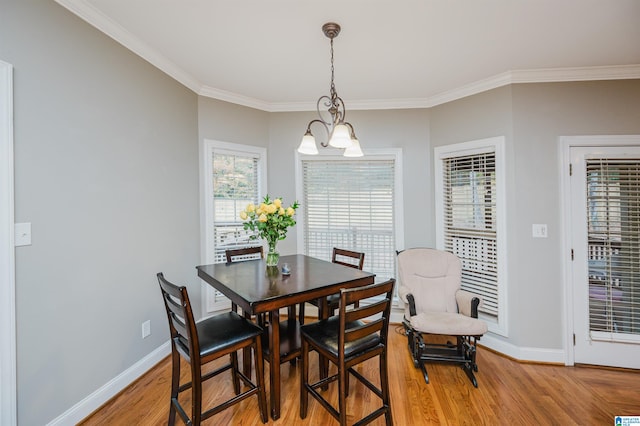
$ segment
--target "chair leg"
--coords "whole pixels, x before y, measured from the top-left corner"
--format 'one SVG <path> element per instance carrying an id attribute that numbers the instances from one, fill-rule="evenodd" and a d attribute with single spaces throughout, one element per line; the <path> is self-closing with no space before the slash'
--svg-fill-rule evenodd
<path id="1" fill-rule="evenodd" d="M 342 364 L 338 366 L 338 382 L 339 386 L 338 395 L 338 401 L 339 421 L 341 426 L 346 426 L 347 422 L 346 407 L 346 378 L 349 373 L 345 365 Z"/>
<path id="2" fill-rule="evenodd" d="M 387 426 L 393 426 L 390 400 L 389 385 L 387 365 L 387 354 L 386 349 L 380 354 L 379 358 L 380 366 L 379 364 L 382 399 L 383 405 L 386 409 L 385 414 L 385 421 Z"/>
<path id="3" fill-rule="evenodd" d="M 202 384 L 201 367 L 192 361 L 191 363 L 192 379 L 192 426 L 199 426 L 201 422 L 202 410 Z"/>
<path id="4" fill-rule="evenodd" d="M 174 401 L 178 402 L 177 401 L 178 397 L 179 382 L 180 376 L 180 357 L 176 350 L 172 348 L 172 379 L 171 388 L 170 409 L 168 423 L 169 426 L 173 426 L 175 423 L 176 411 L 176 407 Z"/>
<path id="5" fill-rule="evenodd" d="M 230 355 L 232 369 L 231 367 L 233 385 L 234 391 L 236 395 L 240 395 L 240 383 L 238 365 L 238 359 L 237 352 L 233 351 Z"/>
<path id="6" fill-rule="evenodd" d="M 302 343 L 301 354 L 301 365 L 300 372 L 301 376 L 300 383 L 300 418 L 305 419 L 307 415 L 308 403 L 308 392 L 306 387 L 308 382 L 309 364 L 308 366 L 309 347 L 308 343 L 303 339 Z"/>
<path id="7" fill-rule="evenodd" d="M 410 337 L 411 341 L 412 356 L 414 360 L 414 366 L 419 367 L 421 370 L 426 383 L 429 384 L 429 379 L 427 370 L 423 356 L 427 348 L 422 336 L 420 333 L 412 332 Z"/>
<path id="8" fill-rule="evenodd" d="M 466 336 L 462 337 L 458 337 L 459 345 L 461 348 L 465 362 L 462 367 L 468 377 L 476 389 L 478 386 L 477 380 L 474 374 L 474 371 L 477 371 L 477 364 L 475 363 L 476 353 L 476 347 L 469 342 L 467 337 Z"/>
<path id="9" fill-rule="evenodd" d="M 258 397 L 259 407 L 261 419 L 263 423 L 267 423 L 268 419 L 268 412 L 267 407 L 265 386 L 264 373 L 264 364 L 261 345 L 261 336 L 257 336 L 255 339 L 253 344 L 256 376 L 256 381 L 259 388 Z"/>
<path id="10" fill-rule="evenodd" d="M 328 304 L 327 297 L 318 300 L 318 319 L 320 320 L 325 319 L 329 317 L 328 313 L 330 313 L 330 308 Z M 328 378 L 329 368 L 329 360 L 319 354 L 319 375 L 320 379 Z M 328 390 L 328 384 L 326 384 L 320 388 L 323 392 Z"/>

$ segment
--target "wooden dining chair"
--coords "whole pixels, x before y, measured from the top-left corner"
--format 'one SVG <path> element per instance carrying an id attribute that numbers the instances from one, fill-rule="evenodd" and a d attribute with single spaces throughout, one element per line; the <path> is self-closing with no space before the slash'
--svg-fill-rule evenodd
<path id="1" fill-rule="evenodd" d="M 362 270 L 364 265 L 364 261 L 365 253 L 349 250 L 337 248 L 333 248 L 332 257 L 332 262 L 337 264 Z M 327 297 L 327 302 L 328 316 L 333 316 L 338 308 L 340 299 L 339 294 L 334 294 Z M 313 300 L 308 302 L 318 308 L 318 319 L 323 319 L 323 306 L 320 300 Z M 304 321 L 305 311 L 304 304 L 300 304 L 299 317 L 301 321 Z"/>
<path id="2" fill-rule="evenodd" d="M 383 282 L 351 289 L 341 289 L 340 296 L 339 315 L 301 326 L 302 343 L 300 395 L 300 417 L 305 420 L 308 409 L 308 395 L 313 396 L 342 426 L 346 425 L 347 418 L 346 407 L 346 399 L 348 395 L 349 374 L 357 379 L 381 400 L 381 406 L 356 424 L 367 424 L 384 414 L 387 426 L 392 425 L 387 364 L 388 330 L 393 288 L 396 280 L 390 279 Z M 309 383 L 309 354 L 313 350 L 337 366 L 338 373 L 329 377 L 321 375 L 316 383 Z M 355 366 L 374 357 L 379 357 L 379 386 L 355 370 Z M 338 381 L 338 408 L 331 404 L 318 390 Z M 356 302 L 373 297 L 370 304 L 357 307 L 349 306 Z"/>
<path id="3" fill-rule="evenodd" d="M 264 257 L 264 251 L 262 246 L 255 246 L 253 247 L 248 247 L 236 249 L 227 249 L 225 252 L 226 258 L 226 262 L 229 263 L 236 261 L 250 260 Z"/>
<path id="4" fill-rule="evenodd" d="M 253 246 L 251 247 L 247 247 L 235 249 L 229 249 L 225 250 L 226 262 L 229 263 L 252 260 L 264 258 L 264 253 L 263 246 Z M 265 327 L 266 318 L 264 314 L 261 314 L 258 318 L 257 322 L 261 327 Z M 232 303 L 232 311 L 238 312 L 238 307 L 236 303 Z"/>
<path id="5" fill-rule="evenodd" d="M 280 363 L 289 362 L 294 365 L 299 357 L 301 345 L 299 335 L 298 325 L 290 323 L 291 319 L 295 321 L 295 310 L 296 306 L 294 305 L 288 307 L 288 320 L 280 322 L 280 333 L 282 337 L 281 359 Z M 225 251 L 227 263 L 250 260 L 264 257 L 263 246 L 256 246 L 238 249 L 229 249 Z M 264 329 L 263 338 L 264 341 L 263 348 L 264 359 L 269 360 L 270 356 L 268 344 L 268 337 L 270 332 L 268 319 L 266 314 L 262 313 L 257 316 L 257 323 Z M 232 310 L 236 313 L 238 308 L 236 304 L 232 302 Z"/>
<path id="6" fill-rule="evenodd" d="M 161 272 L 157 276 L 161 290 L 168 318 L 170 332 L 172 367 L 171 398 L 168 424 L 173 426 L 177 412 L 185 424 L 197 426 L 204 420 L 253 395 L 257 396 L 261 419 L 264 424 L 268 421 L 264 378 L 261 337 L 262 329 L 234 312 L 230 312 L 213 316 L 198 322 L 194 321 L 193 314 L 187 291 L 184 286 L 179 287 L 167 281 Z M 202 407 L 202 383 L 227 370 L 231 370 L 235 396 L 203 412 Z M 237 351 L 248 347 L 254 351 L 256 384 L 238 369 L 238 360 Z M 180 386 L 180 371 L 181 357 L 185 359 L 190 366 L 191 374 L 191 381 Z M 226 355 L 230 355 L 230 362 L 202 375 L 204 365 Z M 178 400 L 179 393 L 191 389 L 191 415 L 189 416 Z M 249 388 L 241 393 L 240 379 Z"/>

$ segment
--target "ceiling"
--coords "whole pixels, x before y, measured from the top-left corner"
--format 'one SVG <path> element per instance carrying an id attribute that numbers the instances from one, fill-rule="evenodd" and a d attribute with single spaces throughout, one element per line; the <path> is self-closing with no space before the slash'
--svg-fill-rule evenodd
<path id="1" fill-rule="evenodd" d="M 320 29 L 325 22 L 337 22 L 343 29 L 334 42 L 336 90 L 350 109 L 410 108 L 431 106 L 510 83 L 601 79 L 640 78 L 640 0 L 260 0 L 55 0 L 198 94 L 268 111 L 314 110 L 317 98 L 330 92 L 330 44 Z"/>

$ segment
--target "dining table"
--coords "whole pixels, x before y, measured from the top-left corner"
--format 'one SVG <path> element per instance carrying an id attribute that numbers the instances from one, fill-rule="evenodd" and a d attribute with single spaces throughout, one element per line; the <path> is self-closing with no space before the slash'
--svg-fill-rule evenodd
<path id="1" fill-rule="evenodd" d="M 279 266 L 267 266 L 264 259 L 249 260 L 240 262 L 211 264 L 196 266 L 197 273 L 200 278 L 230 299 L 234 308 L 241 308 L 246 318 L 268 314 L 268 324 L 265 329 L 265 338 L 269 343 L 265 347 L 266 356 L 270 366 L 270 412 L 274 421 L 280 417 L 281 407 L 281 395 L 280 364 L 288 359 L 293 360 L 300 352 L 299 320 L 290 317 L 295 311 L 291 306 L 317 299 L 326 306 L 326 297 L 340 292 L 341 288 L 352 288 L 374 283 L 375 274 L 301 254 L 280 256 Z M 280 310 L 284 308 L 289 308 L 289 314 L 286 321 L 280 322 Z M 243 356 L 245 372 L 250 368 L 250 356 Z"/>

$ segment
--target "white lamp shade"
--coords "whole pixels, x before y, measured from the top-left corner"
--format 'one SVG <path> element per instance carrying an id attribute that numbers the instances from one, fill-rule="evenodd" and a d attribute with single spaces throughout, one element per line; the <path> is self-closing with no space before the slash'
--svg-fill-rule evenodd
<path id="1" fill-rule="evenodd" d="M 351 146 L 347 147 L 344 152 L 343 155 L 345 157 L 361 157 L 364 155 L 362 150 L 361 149 L 358 139 L 355 138 L 351 140 L 352 142 Z"/>
<path id="2" fill-rule="evenodd" d="M 352 145 L 349 128 L 344 124 L 339 124 L 334 127 L 329 143 L 330 146 L 337 148 L 347 148 Z"/>
<path id="3" fill-rule="evenodd" d="M 309 133 L 304 135 L 300 144 L 298 148 L 298 152 L 302 154 L 313 155 L 317 155 L 318 151 L 315 140 L 314 136 Z"/>

